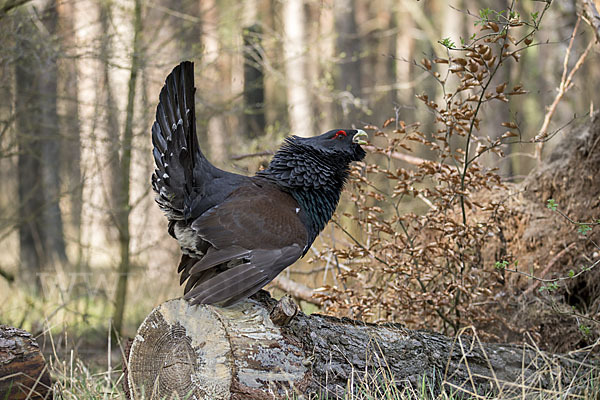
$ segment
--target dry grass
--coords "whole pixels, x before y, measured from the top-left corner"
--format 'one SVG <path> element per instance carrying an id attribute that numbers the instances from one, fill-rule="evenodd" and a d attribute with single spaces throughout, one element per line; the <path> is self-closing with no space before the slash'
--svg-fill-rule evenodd
<path id="1" fill-rule="evenodd" d="M 572 399 L 591 400 L 600 398 L 600 372 L 596 369 L 590 369 L 565 385 L 556 372 L 556 366 L 545 361 L 541 353 L 538 361 L 545 363 L 539 372 L 539 377 L 554 377 L 546 382 L 547 388 L 525 383 L 530 377 L 520 382 L 501 382 L 493 376 L 489 377 L 491 384 L 498 390 L 494 393 L 482 394 L 464 390 L 445 381 L 442 387 L 436 386 L 424 379 L 417 388 L 394 381 L 388 370 L 382 368 L 373 373 L 367 374 L 356 370 L 347 384 L 347 394 L 343 400 L 411 400 L 482 399 L 535 399 L 539 400 L 562 399 Z M 119 369 L 94 370 L 79 359 L 72 357 L 63 361 L 56 355 L 49 359 L 54 389 L 61 399 L 125 399 L 122 384 L 123 375 Z M 310 400 L 325 399 L 325 395 L 304 396 L 296 395 L 289 398 Z"/>

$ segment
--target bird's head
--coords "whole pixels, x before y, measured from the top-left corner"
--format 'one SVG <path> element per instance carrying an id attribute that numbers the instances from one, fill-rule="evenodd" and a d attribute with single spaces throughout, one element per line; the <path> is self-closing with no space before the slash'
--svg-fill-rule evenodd
<path id="1" fill-rule="evenodd" d="M 276 181 L 281 186 L 289 189 L 330 188 L 337 192 L 338 197 L 350 171 L 350 162 L 363 160 L 367 152 L 360 146 L 366 144 L 367 134 L 361 130 L 347 130 L 335 129 L 314 137 L 305 138 L 294 136 L 286 138 L 285 142 L 275 154 L 268 167 L 264 170 L 257 172 L 257 175 Z"/>
<path id="2" fill-rule="evenodd" d="M 366 145 L 367 133 L 362 130 L 354 130 L 334 129 L 315 137 L 306 138 L 294 137 L 294 141 L 299 145 L 311 147 L 318 152 L 321 152 L 334 157 L 340 157 L 352 161 L 360 161 L 367 155 L 361 145 Z"/>

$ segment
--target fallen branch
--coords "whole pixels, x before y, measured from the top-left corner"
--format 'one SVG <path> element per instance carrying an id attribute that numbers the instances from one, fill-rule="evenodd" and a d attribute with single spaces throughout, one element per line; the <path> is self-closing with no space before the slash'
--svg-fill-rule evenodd
<path id="1" fill-rule="evenodd" d="M 288 293 L 294 297 L 316 305 L 321 305 L 321 302 L 317 299 L 313 297 L 314 290 L 307 286 L 284 277 L 280 275 L 275 278 L 270 284 Z"/>

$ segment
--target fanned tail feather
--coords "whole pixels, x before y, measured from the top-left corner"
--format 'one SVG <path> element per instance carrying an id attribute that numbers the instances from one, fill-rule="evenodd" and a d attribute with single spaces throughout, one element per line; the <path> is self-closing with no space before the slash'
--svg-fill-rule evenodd
<path id="1" fill-rule="evenodd" d="M 201 153 L 196 136 L 195 115 L 193 63 L 186 61 L 174 68 L 167 78 L 159 96 L 160 100 L 156 112 L 156 119 L 152 128 L 153 154 L 156 166 L 152 179 L 152 186 L 157 195 L 156 200 L 162 210 L 166 213 L 168 218 L 177 220 L 186 219 L 190 216 L 192 202 L 197 193 L 195 192 L 200 185 L 194 179 L 194 170 L 199 163 L 208 162 Z"/>

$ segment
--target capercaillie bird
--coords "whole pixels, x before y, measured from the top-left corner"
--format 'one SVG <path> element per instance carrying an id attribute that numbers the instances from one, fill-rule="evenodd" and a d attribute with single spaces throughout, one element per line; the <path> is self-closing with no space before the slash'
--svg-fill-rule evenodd
<path id="1" fill-rule="evenodd" d="M 156 194 L 155 200 L 168 218 L 168 231 L 178 242 L 183 253 L 178 269 L 181 284 L 185 283 L 184 296 L 194 304 L 214 304 L 228 306 L 254 294 L 306 253 L 319 233 L 327 224 L 336 208 L 352 161 L 361 161 L 366 155 L 361 145 L 366 144 L 366 133 L 361 130 L 334 129 L 315 137 L 305 138 L 294 136 L 288 137 L 273 157 L 268 167 L 251 177 L 224 171 L 212 165 L 200 150 L 196 134 L 193 62 L 181 62 L 168 76 L 160 94 L 152 131 L 153 152 L 156 168 L 152 176 L 152 186 Z"/>

